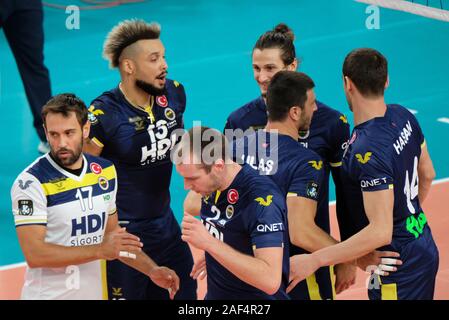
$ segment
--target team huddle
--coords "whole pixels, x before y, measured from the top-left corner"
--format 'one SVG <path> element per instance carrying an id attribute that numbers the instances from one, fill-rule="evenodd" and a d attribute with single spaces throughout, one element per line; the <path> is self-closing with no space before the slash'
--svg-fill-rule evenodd
<path id="1" fill-rule="evenodd" d="M 104 56 L 120 74 L 120 84 L 100 95 L 88 106 L 74 94 L 67 93 L 54 96 L 42 109 L 44 128 L 51 151 L 36 160 L 17 177 L 11 190 L 12 206 L 18 238 L 28 265 L 22 299 L 197 299 L 197 279 L 207 278 L 206 300 L 224 299 L 307 300 L 332 299 L 355 283 L 357 268 L 372 272 L 368 294 L 370 299 L 433 299 L 439 254 L 421 205 L 428 194 L 435 173 L 422 131 L 415 116 L 403 106 L 385 103 L 384 92 L 389 83 L 387 59 L 379 52 L 368 48 L 355 49 L 346 56 L 342 68 L 344 93 L 354 117 L 352 135 L 346 116 L 316 99 L 314 80 L 298 70 L 293 31 L 283 23 L 260 36 L 252 50 L 252 68 L 262 95 L 230 113 L 222 132 L 213 128 L 195 127 L 185 130 L 186 94 L 182 83 L 167 79 L 168 69 L 158 24 L 126 19 L 111 30 L 104 44 Z M 190 190 L 184 201 L 184 216 L 180 227 L 170 206 L 171 198 L 169 190 L 173 167 L 184 178 L 184 188 Z M 329 218 L 329 182 L 331 174 L 335 185 L 337 217 L 341 241 L 331 237 Z M 193 259 L 191 248 L 201 253 Z"/>

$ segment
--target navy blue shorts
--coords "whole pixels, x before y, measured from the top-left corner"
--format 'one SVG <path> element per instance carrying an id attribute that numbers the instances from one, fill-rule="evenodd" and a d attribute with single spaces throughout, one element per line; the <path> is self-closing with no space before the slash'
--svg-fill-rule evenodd
<path id="1" fill-rule="evenodd" d="M 399 251 L 401 260 L 403 261 L 403 265 L 399 266 L 397 271 L 386 277 L 374 275 L 370 279 L 368 293 L 370 300 L 432 300 L 434 295 L 435 282 L 439 264 L 439 253 L 429 228 L 429 231 L 422 235 L 417 239 L 403 246 Z"/>
<path id="2" fill-rule="evenodd" d="M 335 278 L 333 270 L 333 265 L 328 267 L 323 267 L 319 269 L 313 274 L 306 279 L 298 283 L 294 289 L 289 293 L 289 297 L 293 300 L 331 300 L 335 299 Z"/>
<path id="3" fill-rule="evenodd" d="M 143 251 L 147 254 L 160 266 L 165 266 L 174 270 L 180 278 L 180 286 L 179 290 L 175 296 L 176 300 L 197 300 L 197 282 L 189 276 L 193 266 L 193 258 L 190 249 L 187 244 L 181 240 L 181 233 L 180 228 L 172 213 L 171 213 L 156 219 L 141 221 L 131 221 L 126 224 L 121 224 L 122 227 L 126 227 L 128 232 L 139 237 L 144 246 Z M 154 284 L 149 277 L 119 261 L 118 259 L 107 263 L 108 298 L 111 300 L 119 299 L 140 300 L 168 300 L 169 296 L 168 291 Z"/>

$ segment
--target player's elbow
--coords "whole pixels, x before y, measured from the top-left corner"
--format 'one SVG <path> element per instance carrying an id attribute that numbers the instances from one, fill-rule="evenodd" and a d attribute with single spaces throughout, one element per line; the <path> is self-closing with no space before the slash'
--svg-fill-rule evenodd
<path id="1" fill-rule="evenodd" d="M 429 184 L 429 186 L 436 177 L 436 173 L 435 170 L 432 165 L 432 167 L 427 169 L 428 170 L 422 170 L 419 174 L 419 181 L 422 183 Z"/>
<path id="2" fill-rule="evenodd" d="M 385 226 L 383 227 L 376 228 L 376 230 L 373 234 L 373 240 L 374 238 L 377 243 L 376 244 L 376 248 L 391 244 L 393 231 L 393 228 L 385 228 Z"/>
<path id="3" fill-rule="evenodd" d="M 279 277 L 265 277 L 267 278 L 266 281 L 261 289 L 264 292 L 268 295 L 273 295 L 277 293 L 281 285 L 281 275 L 277 276 Z"/>
<path id="4" fill-rule="evenodd" d="M 38 255 L 30 253 L 26 254 L 25 252 L 25 259 L 27 264 L 29 268 L 40 268 L 45 267 L 43 262 L 41 258 Z"/>

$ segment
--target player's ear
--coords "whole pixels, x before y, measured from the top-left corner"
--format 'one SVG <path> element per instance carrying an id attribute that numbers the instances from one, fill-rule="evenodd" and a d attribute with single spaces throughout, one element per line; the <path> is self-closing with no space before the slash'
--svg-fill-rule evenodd
<path id="1" fill-rule="evenodd" d="M 352 90 L 352 85 L 351 81 L 348 76 L 343 76 L 343 81 L 344 89 L 347 91 Z"/>
<path id="2" fill-rule="evenodd" d="M 91 124 L 90 121 L 87 121 L 85 125 L 82 127 L 83 135 L 83 139 L 87 139 L 89 137 L 90 129 Z"/>
<path id="3" fill-rule="evenodd" d="M 292 106 L 289 110 L 289 114 L 290 118 L 291 118 L 295 121 L 296 121 L 300 118 L 302 110 L 299 106 Z"/>
<path id="4" fill-rule="evenodd" d="M 213 165 L 212 168 L 219 172 L 223 171 L 225 166 L 225 161 L 222 159 L 218 159 L 216 160 L 215 160 Z"/>
<path id="5" fill-rule="evenodd" d="M 287 70 L 290 71 L 296 71 L 298 67 L 298 61 L 295 57 L 293 61 L 290 65 L 287 66 Z"/>
<path id="6" fill-rule="evenodd" d="M 389 77 L 387 74 L 387 79 L 385 84 L 385 88 L 386 90 L 389 86 L 389 81 L 390 83 L 389 78 Z"/>
<path id="7" fill-rule="evenodd" d="M 121 68 L 125 74 L 130 75 L 134 73 L 135 71 L 135 66 L 134 62 L 130 59 L 126 59 L 126 58 L 122 60 L 121 64 Z"/>

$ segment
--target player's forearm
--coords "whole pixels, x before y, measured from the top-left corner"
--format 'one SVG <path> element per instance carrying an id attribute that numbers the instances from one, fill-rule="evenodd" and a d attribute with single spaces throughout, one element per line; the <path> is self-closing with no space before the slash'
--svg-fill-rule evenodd
<path id="1" fill-rule="evenodd" d="M 57 245 L 48 243 L 44 243 L 35 247 L 27 254 L 25 254 L 28 265 L 32 268 L 54 268 L 65 267 L 71 265 L 77 265 L 87 263 L 95 260 L 102 259 L 101 254 L 100 245 L 96 245 L 72 247 Z"/>
<path id="2" fill-rule="evenodd" d="M 321 249 L 338 243 L 339 242 L 319 227 L 313 222 L 308 224 L 303 224 L 296 230 L 292 230 L 290 233 L 290 238 L 292 243 L 296 246 L 300 247 L 305 250 L 309 252 L 314 252 Z"/>
<path id="3" fill-rule="evenodd" d="M 226 244 L 214 238 L 213 239 L 206 250 L 212 257 L 238 278 L 246 283 L 263 291 L 266 293 L 271 295 L 277 292 L 281 283 L 281 277 L 282 269 L 277 272 L 264 261 L 253 256 L 246 255 L 235 250 Z"/>
<path id="4" fill-rule="evenodd" d="M 148 276 L 149 276 L 151 271 L 153 268 L 158 266 L 147 254 L 142 251 L 143 252 L 140 252 L 136 253 L 136 259 L 128 258 L 122 258 L 118 259 L 122 262 L 135 269 Z"/>
<path id="5" fill-rule="evenodd" d="M 384 230 L 383 226 L 374 226 L 370 224 L 359 232 L 346 240 L 333 246 L 324 248 L 313 253 L 312 254 L 318 259 L 320 266 L 326 266 L 333 265 L 353 260 L 365 255 L 374 250 L 391 242 L 391 233 L 389 238 L 386 230 Z"/>

